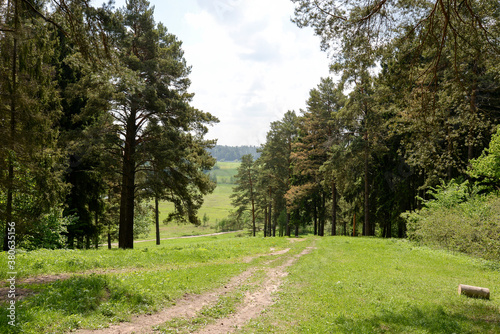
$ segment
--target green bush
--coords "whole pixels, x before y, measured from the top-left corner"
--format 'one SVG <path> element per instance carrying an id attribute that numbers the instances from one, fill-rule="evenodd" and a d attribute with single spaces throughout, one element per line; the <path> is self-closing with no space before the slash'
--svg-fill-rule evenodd
<path id="1" fill-rule="evenodd" d="M 461 183 L 453 181 L 428 192 L 435 198 L 424 203 L 424 208 L 416 212 L 402 214 L 407 223 L 409 239 L 418 242 L 419 244 L 461 252 L 491 260 L 500 260 L 500 197 L 494 194 L 486 195 L 478 195 L 476 191 L 470 191 L 467 182 Z"/>

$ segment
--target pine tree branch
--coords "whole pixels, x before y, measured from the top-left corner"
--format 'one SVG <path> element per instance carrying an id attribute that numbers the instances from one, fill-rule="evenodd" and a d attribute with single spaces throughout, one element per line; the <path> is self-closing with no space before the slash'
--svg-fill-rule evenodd
<path id="1" fill-rule="evenodd" d="M 56 27 L 66 36 L 68 36 L 67 32 L 57 23 L 44 15 L 35 8 L 30 2 L 26 0 L 22 0 L 32 11 L 43 19 L 47 22 L 50 23 Z"/>
<path id="2" fill-rule="evenodd" d="M 317 0 L 315 0 L 314 3 L 317 9 L 321 11 L 324 14 L 328 16 L 345 21 L 347 21 L 347 18 L 333 14 L 329 12 L 322 8 L 321 7 Z"/>

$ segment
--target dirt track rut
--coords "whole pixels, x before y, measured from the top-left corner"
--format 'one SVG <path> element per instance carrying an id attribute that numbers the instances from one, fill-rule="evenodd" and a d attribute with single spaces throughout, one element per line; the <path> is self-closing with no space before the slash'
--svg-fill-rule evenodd
<path id="1" fill-rule="evenodd" d="M 224 287 L 199 295 L 186 295 L 173 306 L 165 309 L 158 313 L 150 315 L 142 315 L 134 317 L 131 321 L 113 325 L 108 328 L 96 330 L 78 330 L 77 334 L 115 334 L 138 333 L 155 333 L 152 327 L 162 324 L 175 318 L 194 318 L 205 306 L 215 304 L 221 295 L 228 293 L 249 282 L 258 268 L 252 267 L 231 279 Z M 214 323 L 207 325 L 194 333 L 230 333 L 243 325 L 248 321 L 257 317 L 268 307 L 274 303 L 274 295 L 278 290 L 284 278 L 288 274 L 286 270 L 299 258 L 311 251 L 314 247 L 307 247 L 299 254 L 288 257 L 284 263 L 276 267 L 264 266 L 265 278 L 256 291 L 247 292 L 241 305 L 237 308 L 236 312 L 225 318 L 219 319 Z M 266 263 L 269 264 L 280 259 L 287 254 L 290 249 L 266 254 L 275 257 Z"/>

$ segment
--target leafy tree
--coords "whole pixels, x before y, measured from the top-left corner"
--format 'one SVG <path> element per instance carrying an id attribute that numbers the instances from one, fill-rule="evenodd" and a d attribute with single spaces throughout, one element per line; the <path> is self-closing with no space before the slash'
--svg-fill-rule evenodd
<path id="1" fill-rule="evenodd" d="M 489 147 L 484 150 L 480 157 L 472 160 L 468 172 L 468 174 L 473 177 L 478 179 L 482 179 L 486 184 L 495 185 L 497 188 L 500 183 L 500 128 L 498 128 L 496 132 L 492 137 Z"/>

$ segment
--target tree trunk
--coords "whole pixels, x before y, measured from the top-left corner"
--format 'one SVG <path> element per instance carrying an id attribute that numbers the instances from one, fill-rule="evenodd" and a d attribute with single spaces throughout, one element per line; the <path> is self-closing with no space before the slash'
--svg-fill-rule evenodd
<path id="1" fill-rule="evenodd" d="M 267 206 L 265 206 L 264 211 L 264 237 L 267 237 L 267 233 L 268 219 L 268 210 Z"/>
<path id="2" fill-rule="evenodd" d="M 337 205 L 336 190 L 336 185 L 334 180 L 332 183 L 332 226 L 331 235 L 334 236 L 336 235 L 336 209 Z"/>
<path id="3" fill-rule="evenodd" d="M 316 199 L 315 197 L 313 201 L 314 210 L 313 214 L 314 224 L 313 229 L 314 227 L 314 235 L 318 235 L 318 217 Z"/>
<path id="4" fill-rule="evenodd" d="M 290 214 L 287 208 L 286 223 L 286 231 L 285 235 L 289 237 L 290 237 L 291 232 L 290 231 Z"/>
<path id="5" fill-rule="evenodd" d="M 108 249 L 111 249 L 112 248 L 111 239 L 111 234 L 108 230 L 108 238 L 107 236 L 108 244 Z"/>
<path id="6" fill-rule="evenodd" d="M 364 162 L 364 199 L 364 235 L 368 236 L 371 235 L 370 223 L 369 214 L 369 153 L 368 138 L 368 134 L 365 135 L 366 141 L 365 153 Z"/>
<path id="7" fill-rule="evenodd" d="M 356 236 L 356 213 L 354 213 L 353 222 L 353 229 L 352 236 Z"/>
<path id="8" fill-rule="evenodd" d="M 270 214 L 271 221 L 270 222 L 272 221 L 272 236 L 275 237 L 276 235 L 276 228 L 277 220 L 277 216 L 275 213 L 274 217 Z M 276 202 L 275 204 L 275 210 L 276 208 Z"/>
<path id="9" fill-rule="evenodd" d="M 136 111 L 132 108 L 128 123 L 127 128 L 123 160 L 123 171 L 121 193 L 120 218 L 119 229 L 119 247 L 124 249 L 133 248 L 134 235 L 133 231 L 134 219 L 135 182 L 135 150 L 136 142 L 135 135 L 136 131 L 135 127 Z"/>
<path id="10" fill-rule="evenodd" d="M 98 210 L 95 211 L 95 216 L 96 232 L 94 238 L 94 243 L 95 249 L 98 249 L 99 247 L 99 227 L 98 229 L 99 223 L 98 219 L 99 217 Z"/>
<path id="11" fill-rule="evenodd" d="M 324 192 L 322 191 L 320 195 L 321 200 L 320 205 L 321 205 L 320 210 L 320 229 L 319 234 L 320 236 L 324 236 L 325 227 L 326 219 L 326 197 Z"/>
<path id="12" fill-rule="evenodd" d="M 474 77 L 471 94 L 470 101 L 470 113 L 472 119 L 477 113 L 476 103 L 477 93 L 477 76 L 478 72 L 477 63 L 477 59 L 475 59 L 473 67 L 473 73 Z M 469 128 L 468 137 L 468 164 L 474 157 L 474 149 L 473 141 L 474 135 L 473 130 L 474 126 L 471 125 Z"/>
<path id="13" fill-rule="evenodd" d="M 160 245 L 160 235 L 159 218 L 159 203 L 158 198 L 159 197 L 155 196 L 155 217 L 156 235 L 156 245 Z"/>
<path id="14" fill-rule="evenodd" d="M 16 119 L 17 97 L 17 40 L 18 25 L 19 23 L 18 1 L 14 1 L 14 26 L 13 39 L 12 62 L 12 86 L 10 94 L 10 98 L 11 108 L 10 112 L 11 116 L 10 125 L 9 151 L 8 156 L 7 196 L 5 222 L 5 230 L 3 248 L 4 252 L 9 250 L 8 243 L 8 224 L 12 222 L 13 214 L 13 203 L 14 181 L 15 177 L 14 172 L 14 143 L 16 135 Z"/>
<path id="15" fill-rule="evenodd" d="M 276 235 L 272 234 L 273 229 L 272 222 L 272 187 L 269 187 L 269 212 L 268 225 L 269 231 L 268 235 L 271 236 L 271 235 L 274 236 Z"/>

